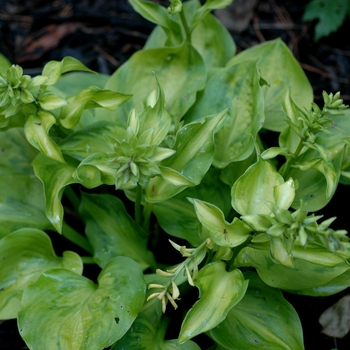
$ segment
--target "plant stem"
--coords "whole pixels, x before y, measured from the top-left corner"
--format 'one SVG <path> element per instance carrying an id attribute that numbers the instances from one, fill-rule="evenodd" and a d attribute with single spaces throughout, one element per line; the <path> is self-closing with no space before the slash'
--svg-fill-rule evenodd
<path id="1" fill-rule="evenodd" d="M 67 197 L 69 201 L 72 205 L 75 211 L 78 212 L 79 210 L 80 203 L 80 199 L 76 194 L 73 189 L 69 186 L 66 186 L 64 192 L 65 196 Z"/>
<path id="2" fill-rule="evenodd" d="M 189 28 L 188 25 L 183 9 L 182 11 L 181 9 L 180 13 L 180 17 L 186 34 L 186 38 L 189 44 L 190 42 L 191 44 L 191 33 Z"/>
<path id="3" fill-rule="evenodd" d="M 141 224 L 141 208 L 142 192 L 142 188 L 138 183 L 137 187 L 135 203 L 135 220 L 137 224 Z"/>
<path id="4" fill-rule="evenodd" d="M 63 222 L 62 231 L 62 235 L 69 240 L 85 250 L 86 251 L 91 254 L 93 254 L 93 250 L 90 244 L 87 239 L 77 232 L 67 224 L 68 223 Z"/>
<path id="5" fill-rule="evenodd" d="M 301 151 L 304 146 L 303 144 L 304 140 L 302 139 L 301 139 L 294 154 L 294 158 L 288 158 L 286 162 L 281 168 L 279 171 L 279 172 L 284 178 L 289 171 L 291 167 L 294 162 L 295 158 L 297 158 L 299 155 Z"/>
<path id="6" fill-rule="evenodd" d="M 96 262 L 95 262 L 93 257 L 87 257 L 83 256 L 85 257 L 81 257 L 83 264 L 96 264 Z"/>
<path id="7" fill-rule="evenodd" d="M 148 233 L 149 231 L 150 219 L 152 211 L 153 204 L 148 202 L 145 202 L 144 208 L 143 211 L 143 221 L 142 226 Z"/>

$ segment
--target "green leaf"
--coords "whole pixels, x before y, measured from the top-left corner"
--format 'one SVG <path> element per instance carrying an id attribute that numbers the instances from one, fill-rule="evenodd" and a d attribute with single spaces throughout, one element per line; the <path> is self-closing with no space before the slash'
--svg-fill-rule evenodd
<path id="1" fill-rule="evenodd" d="M 316 297 L 333 295 L 339 293 L 349 287 L 350 287 L 350 268 L 343 273 L 326 283 L 320 286 L 314 288 L 295 291 L 290 291 L 297 294 L 312 296 Z"/>
<path id="2" fill-rule="evenodd" d="M 182 343 L 199 334 L 207 331 L 216 326 L 225 319 L 230 309 L 236 305 L 242 298 L 247 290 L 248 284 L 240 270 L 237 269 L 230 272 L 226 272 L 226 265 L 222 262 L 215 262 L 205 266 L 200 270 L 198 275 L 194 282 L 200 291 L 200 298 L 187 313 L 181 327 L 179 338 L 179 343 Z"/>
<path id="3" fill-rule="evenodd" d="M 63 221 L 64 210 L 61 203 L 61 199 L 64 187 L 70 184 L 79 183 L 78 179 L 72 177 L 75 172 L 78 164 L 74 159 L 67 157 L 67 163 L 59 163 L 40 154 L 34 159 L 33 164 L 35 175 L 43 182 L 46 201 L 45 212 L 47 217 L 58 232 L 61 233 Z"/>
<path id="4" fill-rule="evenodd" d="M 28 117 L 26 122 L 24 128 L 25 135 L 29 143 L 37 149 L 43 154 L 48 157 L 59 162 L 65 163 L 65 161 L 61 153 L 59 146 L 50 138 L 49 133 L 50 128 L 56 123 L 56 118 L 49 112 L 43 111 L 39 111 L 35 114 L 33 114 Z"/>
<path id="5" fill-rule="evenodd" d="M 223 69 L 209 79 L 204 91 L 199 97 L 187 114 L 185 118 L 186 122 L 194 121 L 200 118 L 204 115 L 217 113 L 228 107 L 228 115 L 225 120 L 224 126 L 219 130 L 215 137 L 215 150 L 214 165 L 221 168 L 226 167 L 229 163 L 246 159 L 254 151 L 254 144 L 251 137 L 255 138 L 264 121 L 264 97 L 259 83 L 260 77 L 255 61 L 246 61 Z"/>
<path id="6" fill-rule="evenodd" d="M 131 95 L 127 95 L 117 92 L 109 90 L 104 90 L 99 88 L 95 86 L 91 86 L 79 92 L 77 95 L 68 98 L 68 104 L 62 108 L 60 116 L 58 120 L 63 127 L 70 129 L 74 127 L 79 121 L 82 114 L 85 109 L 98 108 L 103 108 L 109 110 L 114 110 L 121 105 L 126 101 L 130 99 Z"/>
<path id="7" fill-rule="evenodd" d="M 254 238 L 250 244 L 250 247 L 246 247 L 240 251 L 235 262 L 235 266 L 251 266 L 256 268 L 261 279 L 267 284 L 272 287 L 286 290 L 295 291 L 316 288 L 325 284 L 343 273 L 349 269 L 347 263 L 340 257 L 321 246 L 314 244 L 308 243 L 307 248 L 301 247 L 296 248 L 298 243 L 294 243 L 294 248 L 291 253 L 293 257 L 294 269 L 275 262 L 271 258 L 269 250 L 269 242 L 267 237 L 264 244 L 255 243 L 258 238 Z"/>
<path id="8" fill-rule="evenodd" d="M 153 204 L 152 209 L 157 218 L 159 225 L 169 234 L 173 236 L 185 239 L 194 247 L 199 246 L 203 241 L 198 232 L 200 224 L 195 213 L 194 207 L 187 199 L 187 197 L 195 198 L 210 202 L 217 206 L 223 211 L 224 215 L 228 215 L 231 209 L 230 200 L 230 189 L 219 180 L 219 172 L 214 168 L 210 168 L 202 180 L 200 184 L 194 187 L 190 187 L 168 200 Z"/>
<path id="9" fill-rule="evenodd" d="M 126 130 L 114 123 L 105 121 L 98 121 L 87 126 L 86 126 L 65 138 L 60 144 L 60 148 L 63 154 L 66 154 L 80 161 L 81 161 L 90 156 L 97 153 L 107 153 L 112 151 L 106 140 L 106 136 L 114 137 L 120 140 L 123 139 Z"/>
<path id="10" fill-rule="evenodd" d="M 119 110 L 118 120 L 122 122 L 126 125 L 127 117 L 131 109 L 134 108 L 138 111 L 144 110 L 144 102 L 152 91 L 157 88 L 157 82 L 154 78 L 154 73 L 159 81 L 160 86 L 163 88 L 165 99 L 165 109 L 171 112 L 172 121 L 179 121 L 190 107 L 195 101 L 197 91 L 204 88 L 206 80 L 206 69 L 202 58 L 194 47 L 186 43 L 178 47 L 149 49 L 138 51 L 112 75 L 104 88 L 128 94 L 133 94 L 134 98 L 132 98 L 122 106 Z M 98 110 L 96 116 L 105 118 L 110 115 L 110 120 L 117 120 L 116 116 L 112 116 L 108 111 L 102 110 Z"/>
<path id="11" fill-rule="evenodd" d="M 213 160 L 214 150 L 214 135 L 217 130 L 221 126 L 221 122 L 226 114 L 226 110 L 216 115 L 207 116 L 199 121 L 184 125 L 177 133 L 175 144 L 173 148 L 176 152 L 173 156 L 164 160 L 161 165 L 172 169 L 176 171 L 194 185 L 198 185 L 211 165 Z M 163 201 L 170 198 L 188 187 L 184 185 L 177 186 L 169 183 L 160 176 L 156 176 L 149 181 L 146 188 L 146 201 L 153 203 Z"/>
<path id="12" fill-rule="evenodd" d="M 281 39 L 275 39 L 245 50 L 240 53 L 228 62 L 227 66 L 233 65 L 246 60 L 254 60 L 258 59 L 257 63 L 261 76 L 268 82 L 269 86 L 263 86 L 265 98 L 265 118 L 264 128 L 275 131 L 281 131 L 286 127 L 284 114 L 281 106 L 287 90 L 291 90 L 291 96 L 296 103 L 301 107 L 306 107 L 309 111 L 313 97 L 313 90 L 304 72 L 290 50 Z"/>
<path id="13" fill-rule="evenodd" d="M 138 0 L 130 0 L 130 3 L 134 10 L 151 22 L 161 26 L 166 33 L 168 37 L 170 42 L 176 45 L 182 43 L 183 37 L 181 29 L 178 23 L 172 20 L 170 16 L 165 7 L 159 4 L 148 1 Z"/>
<path id="14" fill-rule="evenodd" d="M 113 346 L 111 350 L 135 349 L 152 350 L 200 350 L 199 346 L 191 340 L 179 345 L 177 343 L 177 339 L 164 341 L 164 333 L 166 329 L 161 325 L 160 329 L 155 327 L 153 322 L 148 317 L 141 312 L 136 319 L 132 326 L 122 339 L 121 339 Z"/>
<path id="15" fill-rule="evenodd" d="M 236 181 L 231 190 L 232 205 L 235 210 L 242 215 L 257 214 L 269 214 L 270 210 L 266 203 L 267 202 L 274 202 L 274 187 L 284 183 L 283 177 L 277 172 L 269 162 L 259 158 L 258 162 L 249 167 L 245 173 Z"/>
<path id="16" fill-rule="evenodd" d="M 230 310 L 226 319 L 216 327 L 209 331 L 210 337 L 221 346 L 226 349 L 261 349 L 265 348 L 270 349 L 303 350 L 303 336 L 301 324 L 297 314 L 293 307 L 285 300 L 280 290 L 268 286 L 253 272 L 248 272 L 243 275 L 249 280 L 249 286 L 242 300 Z"/>
<path id="17" fill-rule="evenodd" d="M 55 255 L 50 239 L 44 231 L 31 228 L 23 228 L 8 235 L 0 240 L 0 260 L 2 260 L 0 274 L 0 319 L 9 319 L 16 318 L 18 312 L 21 308 L 21 300 L 23 292 L 27 287 L 37 281 L 37 280 L 43 272 L 51 268 L 62 268 L 70 270 L 76 274 L 81 275 L 83 269 L 83 265 L 81 259 L 76 253 L 68 251 L 64 252 L 62 258 Z"/>
<path id="18" fill-rule="evenodd" d="M 334 154 L 335 159 L 330 159 L 329 165 L 328 164 L 319 159 L 320 164 L 316 164 L 312 165 L 312 162 L 319 157 L 318 152 L 310 149 L 295 160 L 299 163 L 310 163 L 312 167 L 301 170 L 296 167 L 291 169 L 288 173 L 288 177 L 292 177 L 299 185 L 296 191 L 294 200 L 292 207 L 296 209 L 300 207 L 300 201 L 303 200 L 305 210 L 311 212 L 319 210 L 329 203 L 336 190 L 339 181 L 344 152 L 344 149 L 340 150 Z"/>
<path id="19" fill-rule="evenodd" d="M 39 180 L 35 177 L 31 163 L 33 159 L 38 153 L 36 149 L 29 144 L 25 138 L 21 128 L 14 128 L 2 132 L 0 139 L 0 148 L 1 152 L 0 163 L 0 238 L 18 229 L 25 227 L 30 227 L 44 230 L 53 228 L 45 215 L 45 199 L 42 185 Z"/>
<path id="20" fill-rule="evenodd" d="M 191 39 L 191 43 L 200 54 L 204 60 L 207 70 L 220 67 L 224 67 L 229 60 L 236 54 L 236 46 L 230 33 L 214 15 L 208 13 L 192 32 Z M 163 29 L 159 26 L 157 26 L 150 35 L 143 49 L 159 48 L 166 46 L 167 40 L 167 36 Z M 184 11 L 187 18 L 191 15 L 193 16 L 195 11 L 199 5 L 197 1 L 193 2 L 189 1 L 184 4 Z M 174 16 L 174 20 L 178 20 L 180 24 L 180 16 Z M 190 14 L 188 13 L 190 9 Z"/>
<path id="21" fill-rule="evenodd" d="M 77 95 L 78 93 L 92 85 L 96 86 L 101 89 L 103 89 L 110 76 L 106 74 L 97 73 L 99 74 L 93 74 L 86 72 L 76 71 L 78 72 L 71 72 L 67 73 L 60 77 L 60 78 L 55 84 L 54 88 L 57 89 L 66 96 L 70 96 Z"/>
<path id="22" fill-rule="evenodd" d="M 144 112 L 140 117 L 140 133 L 147 130 L 152 129 L 153 131 L 152 135 L 152 139 L 149 145 L 158 145 L 161 143 L 168 133 L 171 125 L 171 118 L 164 106 L 165 102 L 164 92 L 162 88 L 159 84 L 157 77 L 156 76 L 157 86 L 157 95 L 156 102 L 153 106 L 148 106 Z"/>
<path id="23" fill-rule="evenodd" d="M 338 0 L 328 1 L 316 0 L 312 0 L 306 5 L 304 14 L 302 19 L 305 21 L 310 21 L 315 19 L 319 20 L 315 27 L 314 38 L 317 41 L 323 37 L 327 36 L 331 33 L 337 31 L 339 27 L 343 24 L 347 13 L 345 8 L 349 5 L 347 0 Z"/>
<path id="24" fill-rule="evenodd" d="M 67 56 L 61 61 L 51 61 L 47 63 L 44 67 L 41 75 L 46 77 L 49 79 L 45 83 L 45 85 L 51 85 L 55 84 L 62 74 L 73 71 L 84 71 L 94 73 L 93 71 L 88 68 L 82 63 L 78 60 L 73 57 Z"/>
<path id="25" fill-rule="evenodd" d="M 50 93 L 45 93 L 40 99 L 38 102 L 39 102 L 41 108 L 42 108 L 45 110 L 53 110 L 61 107 L 67 105 L 68 102 L 64 99 L 54 94 Z"/>
<path id="26" fill-rule="evenodd" d="M 217 9 L 221 9 L 226 7 L 231 4 L 233 0 L 207 0 L 196 12 L 194 17 L 191 23 L 191 28 L 192 30 L 205 18 L 207 14 L 213 10 Z"/>
<path id="27" fill-rule="evenodd" d="M 92 350 L 107 348 L 120 339 L 131 326 L 144 302 L 146 286 L 139 265 L 131 259 L 124 257 L 117 257 L 109 262 L 100 273 L 97 285 L 88 279 L 63 269 L 52 269 L 45 271 L 37 281 L 25 290 L 22 301 L 23 306 L 18 318 L 19 332 L 30 348 L 35 349 L 43 348 L 47 349 Z"/>
<path id="28" fill-rule="evenodd" d="M 222 212 L 218 207 L 208 202 L 201 201 L 197 199 L 189 198 L 189 200 L 194 206 L 198 219 L 205 229 L 208 235 L 217 245 L 225 247 L 235 247 L 245 242 L 249 236 L 251 229 L 236 217 L 230 224 L 226 221 Z"/>
<path id="29" fill-rule="evenodd" d="M 80 210 L 83 218 L 86 223 L 86 235 L 94 250 L 94 258 L 99 266 L 103 267 L 113 258 L 117 256 L 127 256 L 133 259 L 139 263 L 143 269 L 155 266 L 153 255 L 147 248 L 147 234 L 127 213 L 124 207 L 123 202 L 113 195 L 83 194 Z"/>

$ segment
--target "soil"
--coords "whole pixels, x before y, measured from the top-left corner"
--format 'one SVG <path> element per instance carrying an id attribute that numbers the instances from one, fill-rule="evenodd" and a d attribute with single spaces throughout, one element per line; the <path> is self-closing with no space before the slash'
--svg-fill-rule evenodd
<path id="1" fill-rule="evenodd" d="M 35 75 L 40 73 L 44 64 L 51 60 L 60 60 L 65 56 L 74 56 L 90 68 L 101 73 L 111 74 L 135 52 L 141 49 L 154 26 L 135 13 L 126 0 L 57 0 L 50 2 L 43 0 L 9 0 L 0 2 L 0 51 L 13 63 L 20 64 L 24 69 L 25 74 Z M 229 29 L 236 44 L 238 52 L 264 41 L 280 37 L 289 47 L 304 70 L 314 89 L 315 103 L 321 103 L 323 90 L 334 93 L 340 91 L 345 104 L 350 104 L 350 20 L 346 19 L 343 26 L 336 32 L 316 42 L 314 36 L 315 21 L 304 23 L 302 17 L 307 0 L 236 0 L 230 8 L 215 13 Z M 291 302 L 299 314 L 303 327 L 306 350 L 330 350 L 334 348 L 341 350 L 350 350 L 350 334 L 341 339 L 332 338 L 321 333 L 322 328 L 317 319 L 324 310 L 336 302 L 343 296 L 350 293 L 350 288 L 336 295 L 319 298 L 304 297 L 285 293 L 285 297 Z M 344 201 L 349 197 L 350 191 L 348 186 L 341 186 L 332 200 L 323 212 L 325 217 L 338 216 L 335 227 L 350 230 L 350 221 Z M 18 334 L 15 319 L 0 323 L 0 350 L 28 349 Z"/>

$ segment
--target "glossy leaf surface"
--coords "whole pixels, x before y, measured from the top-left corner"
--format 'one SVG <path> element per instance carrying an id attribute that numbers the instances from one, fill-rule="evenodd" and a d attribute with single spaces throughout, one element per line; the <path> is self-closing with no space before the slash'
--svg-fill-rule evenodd
<path id="1" fill-rule="evenodd" d="M 230 224 L 226 221 L 222 212 L 219 208 L 210 203 L 191 198 L 190 201 L 194 206 L 197 217 L 203 226 L 207 234 L 217 245 L 225 247 L 235 247 L 245 242 L 249 236 L 251 229 L 236 217 Z"/>
<path id="2" fill-rule="evenodd" d="M 274 187 L 280 185 L 284 182 L 283 178 L 273 167 L 269 162 L 260 158 L 258 162 L 249 167 L 245 173 L 236 181 L 231 190 L 232 205 L 235 210 L 242 215 L 257 214 L 269 214 L 270 210 L 266 203 L 267 201 L 274 202 Z"/>
<path id="3" fill-rule="evenodd" d="M 216 262 L 207 265 L 201 269 L 194 283 L 200 289 L 200 298 L 187 313 L 181 327 L 179 338 L 179 342 L 181 343 L 199 334 L 207 331 L 216 326 L 225 319 L 229 310 L 241 300 L 246 291 L 248 284 L 240 270 L 237 269 L 230 272 L 226 272 L 226 265 L 222 262 Z"/>
<path id="4" fill-rule="evenodd" d="M 45 271 L 35 283 L 28 287 L 23 295 L 23 308 L 19 314 L 18 323 L 20 333 L 30 348 L 35 349 L 43 348 L 47 349 L 88 350 L 104 349 L 120 339 L 130 327 L 135 319 L 144 301 L 146 288 L 141 269 L 135 261 L 126 257 L 117 257 L 109 262 L 100 273 L 97 284 L 84 277 L 63 269 L 52 269 Z"/>
<path id="5" fill-rule="evenodd" d="M 246 247 L 240 251 L 235 262 L 235 266 L 248 266 L 255 267 L 261 279 L 269 286 L 286 290 L 296 291 L 301 290 L 316 288 L 326 284 L 349 269 L 347 263 L 340 257 L 320 246 L 309 244 L 307 248 L 297 247 L 296 243 L 292 251 L 294 268 L 291 268 L 275 262 L 271 258 L 268 245 L 257 245 L 258 250 L 251 247 Z"/>
<path id="6" fill-rule="evenodd" d="M 64 252 L 63 257 L 57 257 L 53 249 L 50 239 L 45 232 L 35 229 L 23 228 L 8 235 L 0 240 L 0 257 L 1 261 L 0 280 L 0 319 L 12 319 L 17 317 L 17 313 L 21 308 L 21 300 L 23 292 L 26 287 L 34 283 L 40 276 L 45 271 L 51 268 L 63 268 L 69 270 L 78 275 L 82 273 L 83 266 L 81 259 L 76 253 L 68 251 Z"/>
<path id="7" fill-rule="evenodd" d="M 36 175 L 42 182 L 44 186 L 44 191 L 46 199 L 45 212 L 47 217 L 58 232 L 61 232 L 64 214 L 64 210 L 60 200 L 65 186 L 79 182 L 79 180 L 72 178 L 77 166 L 77 162 L 73 159 L 67 157 L 67 162 L 63 163 L 57 162 L 40 154 L 33 160 L 33 167 Z"/>
<path id="8" fill-rule="evenodd" d="M 199 121 L 184 125 L 177 134 L 175 144 L 173 148 L 176 152 L 173 156 L 163 161 L 162 165 L 170 168 L 176 171 L 194 185 L 199 184 L 212 163 L 214 152 L 214 135 L 226 114 L 226 110 L 216 115 L 208 116 Z M 170 198 L 185 189 L 188 186 L 177 186 L 169 183 L 160 176 L 157 176 L 149 181 L 146 188 L 146 201 L 151 202 L 159 202 Z"/>
<path id="9" fill-rule="evenodd" d="M 155 74 L 164 92 L 165 98 L 165 107 L 174 121 L 179 121 L 194 102 L 198 91 L 204 88 L 206 77 L 206 72 L 205 65 L 202 58 L 192 45 L 184 44 L 178 47 L 149 49 L 138 51 L 112 75 L 105 87 L 106 88 L 126 94 L 132 94 L 134 96 L 119 109 L 122 112 L 112 119 L 126 123 L 126 119 L 131 109 L 134 108 L 140 112 L 144 109 L 144 102 L 151 92 L 157 88 L 157 84 L 153 74 Z M 97 115 L 105 116 L 107 111 L 97 111 Z M 175 75 L 176 79 L 172 79 Z"/>
<path id="10" fill-rule="evenodd" d="M 48 229 L 52 227 L 45 214 L 45 199 L 42 185 L 39 180 L 35 177 L 31 163 L 33 159 L 38 153 L 36 149 L 31 146 L 25 138 L 22 130 L 18 128 L 2 131 L 0 139 L 0 147 L 2 156 L 0 158 L 0 222 L 1 226 L 0 233 L 1 238 L 13 231 L 25 227 L 30 227 L 40 229 Z"/>
<path id="11" fill-rule="evenodd" d="M 139 263 L 143 269 L 154 265 L 153 255 L 147 248 L 147 234 L 127 213 L 121 200 L 116 197 L 111 195 L 83 194 L 82 201 L 80 209 L 82 216 L 86 223 L 86 235 L 94 250 L 94 257 L 99 266 L 103 267 L 113 258 L 119 256 L 127 256 L 133 259 Z"/>
<path id="12" fill-rule="evenodd" d="M 198 232 L 200 224 L 196 215 L 193 205 L 188 201 L 188 197 L 199 199 L 213 203 L 222 210 L 225 215 L 228 215 L 231 209 L 230 200 L 230 189 L 220 181 L 218 172 L 214 168 L 210 168 L 199 185 L 190 187 L 173 197 L 165 201 L 158 203 L 154 203 L 152 209 L 157 218 L 159 224 L 167 233 L 173 236 L 185 239 L 194 246 L 199 246 L 203 241 Z"/>
<path id="13" fill-rule="evenodd" d="M 217 113 L 228 108 L 228 113 L 223 126 L 218 132 L 215 138 L 215 150 L 214 165 L 218 167 L 223 168 L 233 161 L 239 161 L 248 157 L 254 151 L 254 143 L 252 140 L 263 125 L 264 119 L 264 100 L 263 95 L 259 81 L 260 77 L 255 61 L 246 61 L 226 68 L 221 70 L 210 78 L 202 94 L 200 94 L 195 103 L 187 114 L 185 120 L 189 122 L 196 120 L 204 115 Z"/>
<path id="14" fill-rule="evenodd" d="M 249 282 L 249 286 L 242 300 L 230 310 L 225 320 L 216 327 L 209 331 L 209 335 L 224 349 L 230 349 L 234 350 L 239 349 L 270 349 L 303 350 L 303 335 L 300 321 L 295 310 L 284 298 L 280 290 L 267 286 L 254 272 L 248 272 L 243 275 Z"/>
<path id="15" fill-rule="evenodd" d="M 247 60 L 255 60 L 258 58 L 257 64 L 262 77 L 268 82 L 269 86 L 263 86 L 265 98 L 265 118 L 264 128 L 275 131 L 280 131 L 286 127 L 285 118 L 282 108 L 282 103 L 287 89 L 291 90 L 291 95 L 295 102 L 300 106 L 309 109 L 313 98 L 313 90 L 304 72 L 287 46 L 281 39 L 275 39 L 255 46 L 240 53 L 227 63 L 228 66 Z"/>

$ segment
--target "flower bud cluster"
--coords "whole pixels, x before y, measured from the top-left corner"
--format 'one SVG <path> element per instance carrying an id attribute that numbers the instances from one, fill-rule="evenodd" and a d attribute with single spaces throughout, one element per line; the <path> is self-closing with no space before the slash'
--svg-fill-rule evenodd
<path id="1" fill-rule="evenodd" d="M 140 130 L 140 121 L 134 109 L 129 116 L 127 129 L 122 140 L 112 137 L 105 137 L 109 146 L 113 151 L 110 155 L 109 161 L 106 165 L 115 170 L 115 185 L 116 189 L 130 189 L 135 188 L 138 184 L 144 188 L 150 178 L 161 173 L 159 166 L 160 161 L 172 155 L 176 151 L 166 148 L 162 148 L 153 142 L 154 138 L 153 135 L 156 131 L 153 127 L 145 130 Z"/>
<path id="2" fill-rule="evenodd" d="M 271 255 L 284 264 L 288 265 L 291 261 L 291 256 L 293 247 L 296 239 L 301 246 L 306 247 L 308 242 L 316 242 L 322 244 L 329 250 L 333 252 L 339 250 L 344 250 L 349 239 L 346 230 L 334 230 L 329 227 L 335 218 L 328 219 L 319 224 L 317 222 L 323 215 L 317 216 L 313 214 L 308 216 L 306 211 L 303 210 L 303 202 L 299 209 L 293 212 L 276 206 L 277 205 L 269 201 L 268 205 L 271 210 L 271 215 L 258 215 L 260 214 L 242 216 L 241 219 L 257 231 L 266 233 L 269 236 L 271 243 L 270 249 Z"/>
<path id="3" fill-rule="evenodd" d="M 42 76 L 38 76 L 32 79 L 29 75 L 23 75 L 23 70 L 20 66 L 16 65 L 12 65 L 7 71 L 5 75 L 0 74 L 0 113 L 6 119 L 16 114 L 24 104 L 29 104 L 35 101 L 34 90 L 37 86 L 42 84 L 47 78 Z"/>

